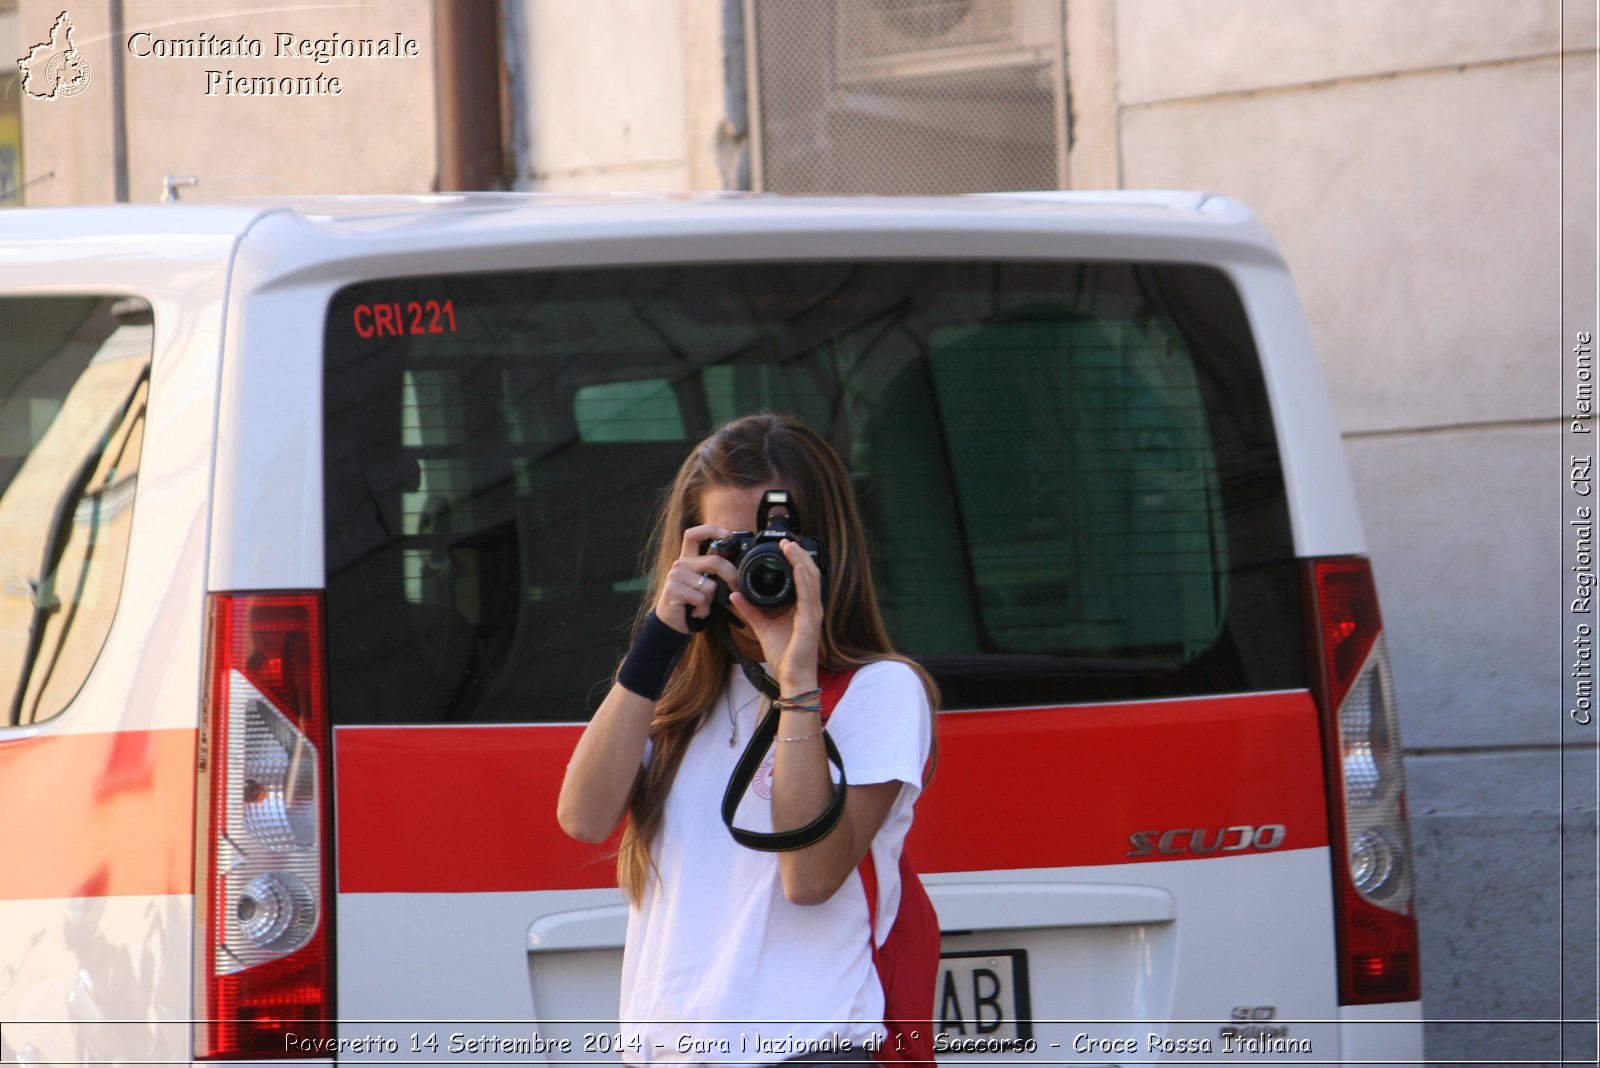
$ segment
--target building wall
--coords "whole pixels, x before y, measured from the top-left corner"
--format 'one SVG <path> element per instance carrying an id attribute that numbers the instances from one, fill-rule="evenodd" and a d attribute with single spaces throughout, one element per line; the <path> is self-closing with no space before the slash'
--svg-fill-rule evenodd
<path id="1" fill-rule="evenodd" d="M 674 191 L 691 187 L 691 153 L 687 128 L 691 95 L 686 84 L 686 58 L 696 57 L 696 81 L 705 82 L 706 59 L 699 50 L 720 40 L 709 17 L 721 6 L 716 0 L 536 0 L 516 5 L 507 51 L 526 89 L 513 105 L 513 119 L 522 148 L 517 154 L 514 188 L 539 191 Z M 720 105 L 720 82 L 693 99 L 710 98 Z M 686 11 L 695 31 L 685 34 Z M 698 175 L 715 184 L 715 172 Z"/>
<path id="2" fill-rule="evenodd" d="M 231 196 L 330 193 L 427 193 L 437 172 L 432 0 L 392 0 L 371 6 L 318 2 L 273 8 L 231 0 L 124 0 L 122 26 L 136 52 L 156 53 L 157 41 L 246 38 L 261 43 L 262 57 L 146 55 L 112 47 L 113 5 L 109 0 L 71 5 L 76 46 L 91 67 L 87 90 L 69 99 L 24 100 L 22 113 L 27 206 L 112 202 L 120 197 L 145 203 L 160 199 L 165 175 L 197 176 L 201 184 L 180 194 L 186 200 Z M 326 62 L 280 54 L 279 34 L 286 34 L 294 53 L 305 40 L 357 39 L 415 41 L 414 55 L 398 58 L 331 56 Z M 16 23 L 23 46 L 45 39 L 62 6 L 54 0 L 19 0 Z M 268 79 L 279 90 L 286 75 L 313 92 L 288 96 L 243 95 L 239 79 Z"/>
<path id="3" fill-rule="evenodd" d="M 1563 946 L 1562 890 L 1594 885 L 1594 733 L 1569 737 L 1561 693 L 1563 647 L 1553 635 L 1563 568 L 1554 549 L 1562 472 L 1563 281 L 1571 294 L 1594 294 L 1594 199 L 1560 194 L 1563 159 L 1593 161 L 1595 7 L 1548 0 L 1319 0 L 1286 17 L 1276 0 L 1117 0 L 1113 11 L 1116 85 L 1096 102 L 1114 111 L 1117 183 L 1128 188 L 1204 188 L 1248 201 L 1274 231 L 1296 276 L 1345 437 L 1377 574 L 1399 692 L 1417 856 L 1424 1006 L 1432 1021 L 1594 1018 L 1594 941 L 1569 924 Z M 1430 1059 L 1523 1059 L 1556 1055 L 1554 1030 L 1433 1022 L 1427 1032 Z M 1105 4 L 1084 4 L 1086 21 L 1105 21 Z M 1574 980 L 1560 1002 L 1563 963 Z"/>

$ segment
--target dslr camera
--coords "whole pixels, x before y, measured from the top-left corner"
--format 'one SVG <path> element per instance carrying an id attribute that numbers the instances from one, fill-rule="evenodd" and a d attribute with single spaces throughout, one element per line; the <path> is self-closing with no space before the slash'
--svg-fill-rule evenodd
<path id="1" fill-rule="evenodd" d="M 821 540 L 802 535 L 799 530 L 799 519 L 789 491 L 769 490 L 764 493 L 758 509 L 758 532 L 740 531 L 701 545 L 702 554 L 722 556 L 737 568 L 737 589 L 753 604 L 765 609 L 778 608 L 795 602 L 796 592 L 792 568 L 782 551 L 783 541 L 794 541 L 813 558 L 822 574 L 822 601 L 826 602 L 829 570 L 825 548 Z M 714 608 L 729 606 L 730 590 L 719 579 L 713 578 L 718 587 L 713 600 Z M 783 514 L 771 515 L 774 508 L 784 509 Z"/>

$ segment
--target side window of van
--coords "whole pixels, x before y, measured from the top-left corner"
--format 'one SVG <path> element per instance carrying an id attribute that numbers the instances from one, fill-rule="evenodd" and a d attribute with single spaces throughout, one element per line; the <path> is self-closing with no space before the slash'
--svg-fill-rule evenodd
<path id="1" fill-rule="evenodd" d="M 934 670 L 950 707 L 993 707 L 1291 688 L 1303 684 L 1296 575 L 1276 446 L 1254 345 L 1240 300 L 1222 272 L 1200 267 L 1103 263 L 864 262 L 616 268 L 372 282 L 339 293 L 328 312 L 325 406 L 328 593 L 333 715 L 340 722 L 580 720 L 602 697 L 647 580 L 640 563 L 657 498 L 690 445 L 718 423 L 756 409 L 790 412 L 829 436 L 851 467 L 867 518 L 880 597 L 895 641 Z"/>
<path id="2" fill-rule="evenodd" d="M 99 654 L 115 610 L 124 571 L 145 419 L 152 339 L 149 307 L 139 300 L 85 297 L 0 297 L 0 726 L 37 723 L 60 713 L 77 694 Z"/>

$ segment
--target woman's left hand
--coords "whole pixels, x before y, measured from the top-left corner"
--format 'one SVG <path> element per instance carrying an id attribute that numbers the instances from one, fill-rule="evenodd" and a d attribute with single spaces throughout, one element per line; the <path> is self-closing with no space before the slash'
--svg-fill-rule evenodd
<path id="1" fill-rule="evenodd" d="M 793 541 L 784 540 L 780 546 L 793 572 L 796 595 L 794 604 L 773 614 L 752 604 L 740 593 L 733 593 L 731 599 L 734 610 L 761 645 L 764 659 L 772 668 L 776 680 L 784 693 L 795 693 L 816 688 L 822 616 L 820 571 L 810 554 Z"/>

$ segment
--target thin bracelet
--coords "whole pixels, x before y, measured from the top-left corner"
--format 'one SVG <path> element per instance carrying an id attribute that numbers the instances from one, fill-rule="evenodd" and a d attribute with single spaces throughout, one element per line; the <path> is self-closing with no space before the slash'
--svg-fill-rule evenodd
<path id="1" fill-rule="evenodd" d="M 818 737 L 824 733 L 825 728 L 819 726 L 819 729 L 808 734 L 796 736 L 779 736 L 774 739 L 775 742 L 798 742 L 812 739 Z"/>

